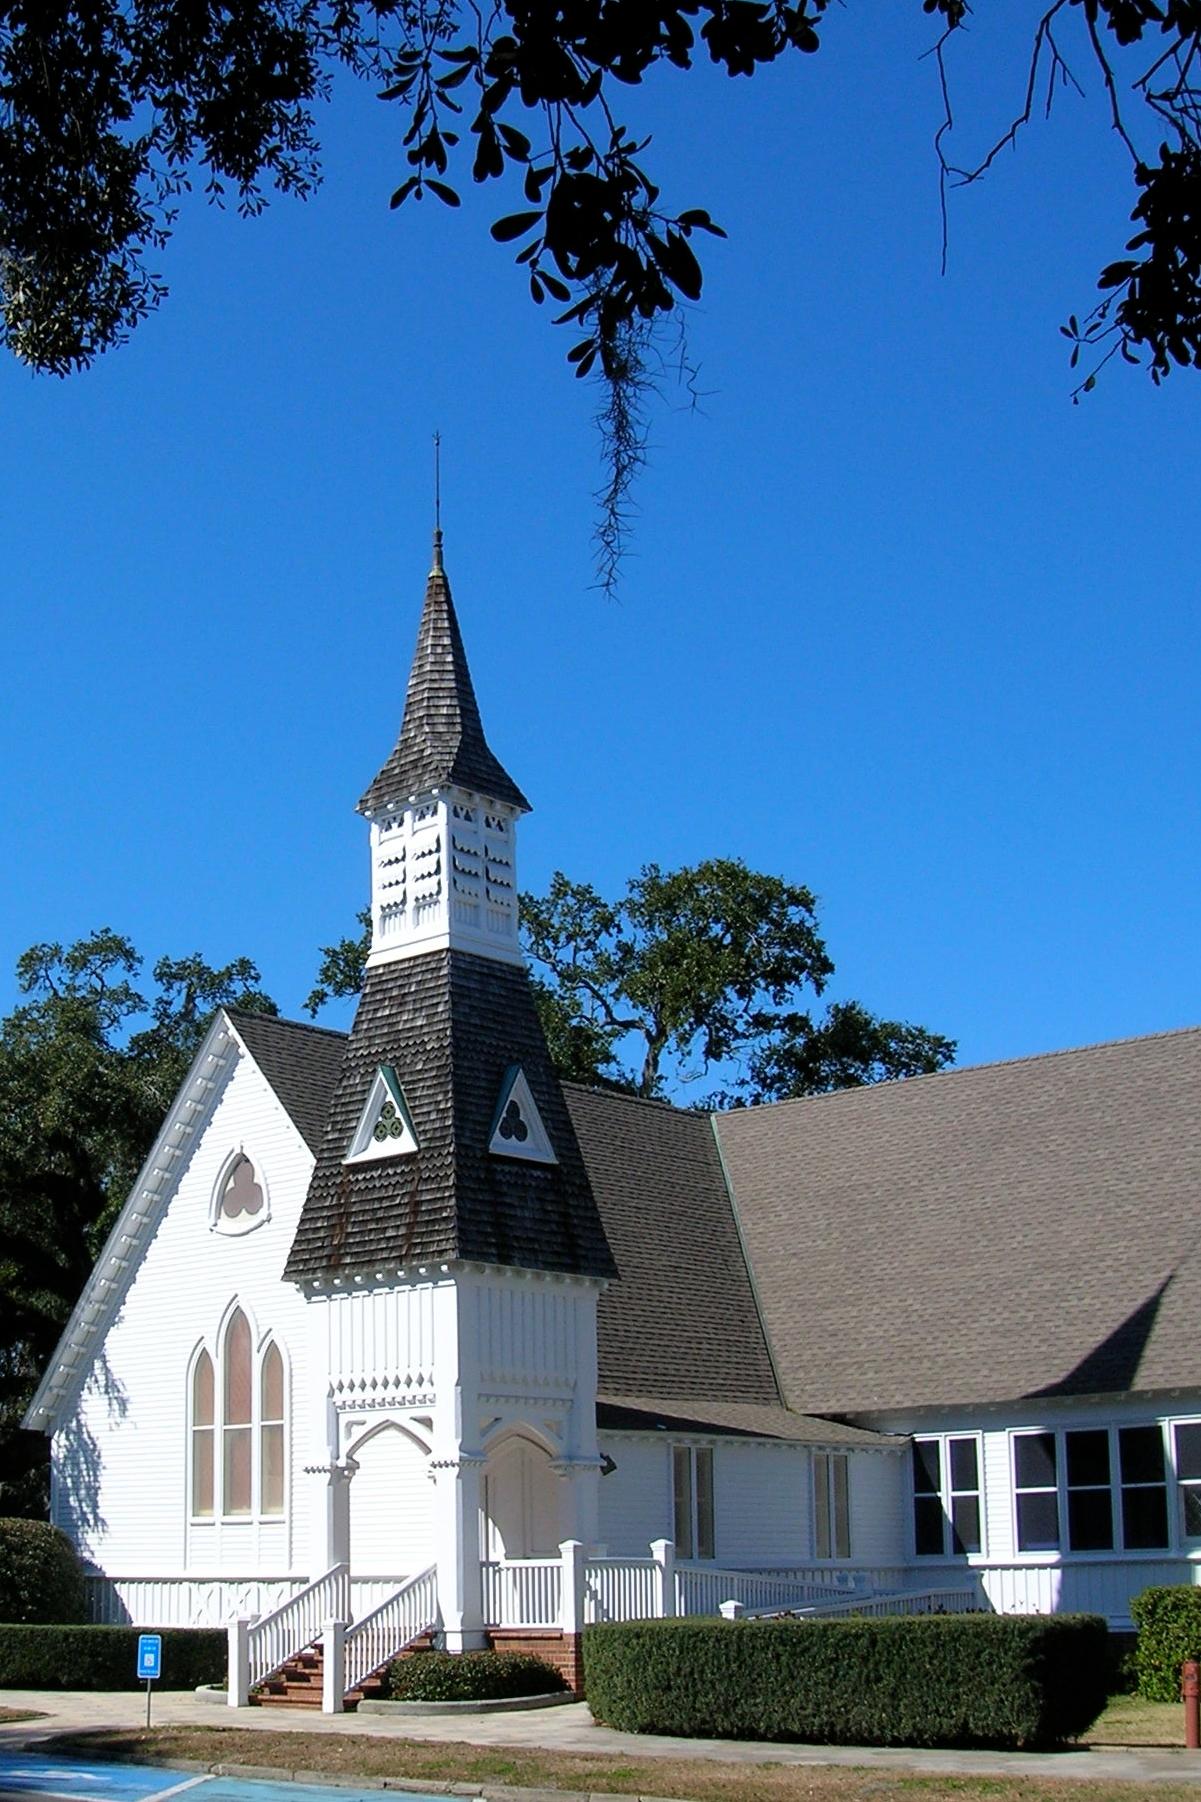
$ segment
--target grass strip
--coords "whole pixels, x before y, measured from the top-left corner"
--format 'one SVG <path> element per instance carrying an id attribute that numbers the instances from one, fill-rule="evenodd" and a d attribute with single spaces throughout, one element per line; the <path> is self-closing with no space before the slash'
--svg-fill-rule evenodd
<path id="1" fill-rule="evenodd" d="M 198 1761 L 201 1765 L 250 1765 L 348 1779 L 421 1781 L 434 1790 L 447 1785 L 498 1786 L 661 1798 L 685 1798 L 692 1802 L 960 1802 L 976 1796 L 999 1802 L 1147 1802 L 1148 1785 L 1136 1782 L 1112 1782 L 1067 1775 L 1061 1778 L 948 1775 L 870 1770 L 853 1767 L 731 1763 L 688 1757 L 612 1757 L 608 1755 L 352 1735 L 167 1725 L 149 1732 L 107 1729 L 61 1737 L 39 1749 L 115 1757 L 132 1762 Z M 1197 1802 L 1198 1790 L 1183 1774 L 1181 1783 L 1156 1782 L 1154 1802 Z"/>

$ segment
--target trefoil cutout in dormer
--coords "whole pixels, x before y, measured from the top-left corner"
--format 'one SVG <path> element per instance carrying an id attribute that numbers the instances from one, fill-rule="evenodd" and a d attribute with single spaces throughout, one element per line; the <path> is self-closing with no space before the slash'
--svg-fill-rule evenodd
<path id="1" fill-rule="evenodd" d="M 372 1082 L 359 1120 L 343 1160 L 345 1164 L 413 1154 L 419 1149 L 416 1131 L 396 1071 L 390 1066 L 380 1065 Z"/>
<path id="2" fill-rule="evenodd" d="M 490 1135 L 489 1152 L 497 1156 L 545 1164 L 555 1164 L 558 1160 L 521 1067 L 515 1064 L 506 1070 Z"/>

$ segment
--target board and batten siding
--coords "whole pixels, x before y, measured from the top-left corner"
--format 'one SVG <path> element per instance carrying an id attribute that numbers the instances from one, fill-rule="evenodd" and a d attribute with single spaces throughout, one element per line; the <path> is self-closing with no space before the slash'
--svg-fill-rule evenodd
<path id="1" fill-rule="evenodd" d="M 302 1511 L 324 1498 L 302 1467 L 312 1461 L 303 1402 L 308 1382 L 305 1302 L 282 1273 L 312 1168 L 312 1155 L 251 1058 L 240 1051 L 159 1220 L 113 1321 L 95 1353 L 78 1394 L 53 1435 L 52 1516 L 98 1569 L 118 1577 L 211 1574 L 280 1576 L 305 1572 L 309 1542 Z M 213 1356 L 223 1321 L 236 1301 L 250 1321 L 256 1353 L 268 1333 L 279 1346 L 285 1361 L 286 1456 L 285 1513 L 282 1521 L 190 1521 L 188 1391 L 193 1357 L 202 1342 Z M 253 1231 L 227 1236 L 209 1226 L 215 1188 L 232 1153 L 249 1156 L 266 1191 L 269 1219 Z"/>

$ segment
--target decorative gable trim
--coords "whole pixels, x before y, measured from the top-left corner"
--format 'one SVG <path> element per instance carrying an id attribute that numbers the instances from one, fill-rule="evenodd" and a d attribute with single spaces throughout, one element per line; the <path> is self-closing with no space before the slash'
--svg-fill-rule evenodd
<path id="1" fill-rule="evenodd" d="M 50 1433 L 73 1397 L 124 1296 L 176 1188 L 178 1179 L 240 1054 L 251 1057 L 223 1009 L 216 1016 L 179 1091 L 63 1333 L 22 1424 L 25 1428 Z"/>
<path id="2" fill-rule="evenodd" d="M 497 1107 L 493 1119 L 488 1148 L 492 1155 L 544 1164 L 557 1164 L 558 1160 L 523 1071 L 519 1065 L 513 1065 L 506 1070 Z"/>
<path id="3" fill-rule="evenodd" d="M 377 1070 L 343 1160 L 347 1164 L 413 1154 L 419 1149 L 414 1124 L 399 1080 L 392 1066 L 381 1065 Z"/>

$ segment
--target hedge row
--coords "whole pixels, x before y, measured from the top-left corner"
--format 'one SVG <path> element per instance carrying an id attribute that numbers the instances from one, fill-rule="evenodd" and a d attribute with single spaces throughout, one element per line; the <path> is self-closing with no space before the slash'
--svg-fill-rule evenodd
<path id="1" fill-rule="evenodd" d="M 1132 1600 L 1130 1612 L 1138 1630 L 1135 1660 L 1139 1695 L 1151 1700 L 1179 1701 L 1181 1685 L 1181 1664 L 1187 1660 L 1201 1660 L 1201 1590 L 1190 1586 L 1163 1586 L 1148 1588 Z"/>
<path id="2" fill-rule="evenodd" d="M 394 1699 L 418 1701 L 463 1701 L 542 1695 L 564 1690 L 567 1686 L 559 1672 L 539 1658 L 527 1654 L 480 1651 L 455 1654 L 442 1651 L 422 1652 L 395 1660 L 386 1671 L 384 1693 Z"/>
<path id="3" fill-rule="evenodd" d="M 46 1522 L 0 1517 L 0 1622 L 82 1622 L 86 1620 L 86 1595 L 82 1573 L 76 1551 L 66 1536 Z"/>
<path id="4" fill-rule="evenodd" d="M 0 1626 L 0 1688 L 40 1689 L 137 1690 L 137 1644 L 140 1628 L 123 1626 L 55 1626 L 18 1624 Z M 227 1633 L 222 1629 L 162 1629 L 162 1689 L 190 1689 L 205 1683 L 224 1682 L 227 1670 Z"/>
<path id="5" fill-rule="evenodd" d="M 584 1672 L 588 1701 L 596 1717 L 616 1729 L 677 1735 L 872 1745 L 1015 1747 L 1056 1745 L 1084 1734 L 1106 1703 L 1107 1629 L 1103 1618 L 1090 1616 L 1041 1617 L 971 1615 L 799 1622 L 683 1620 L 589 1625 L 584 1634 Z"/>

